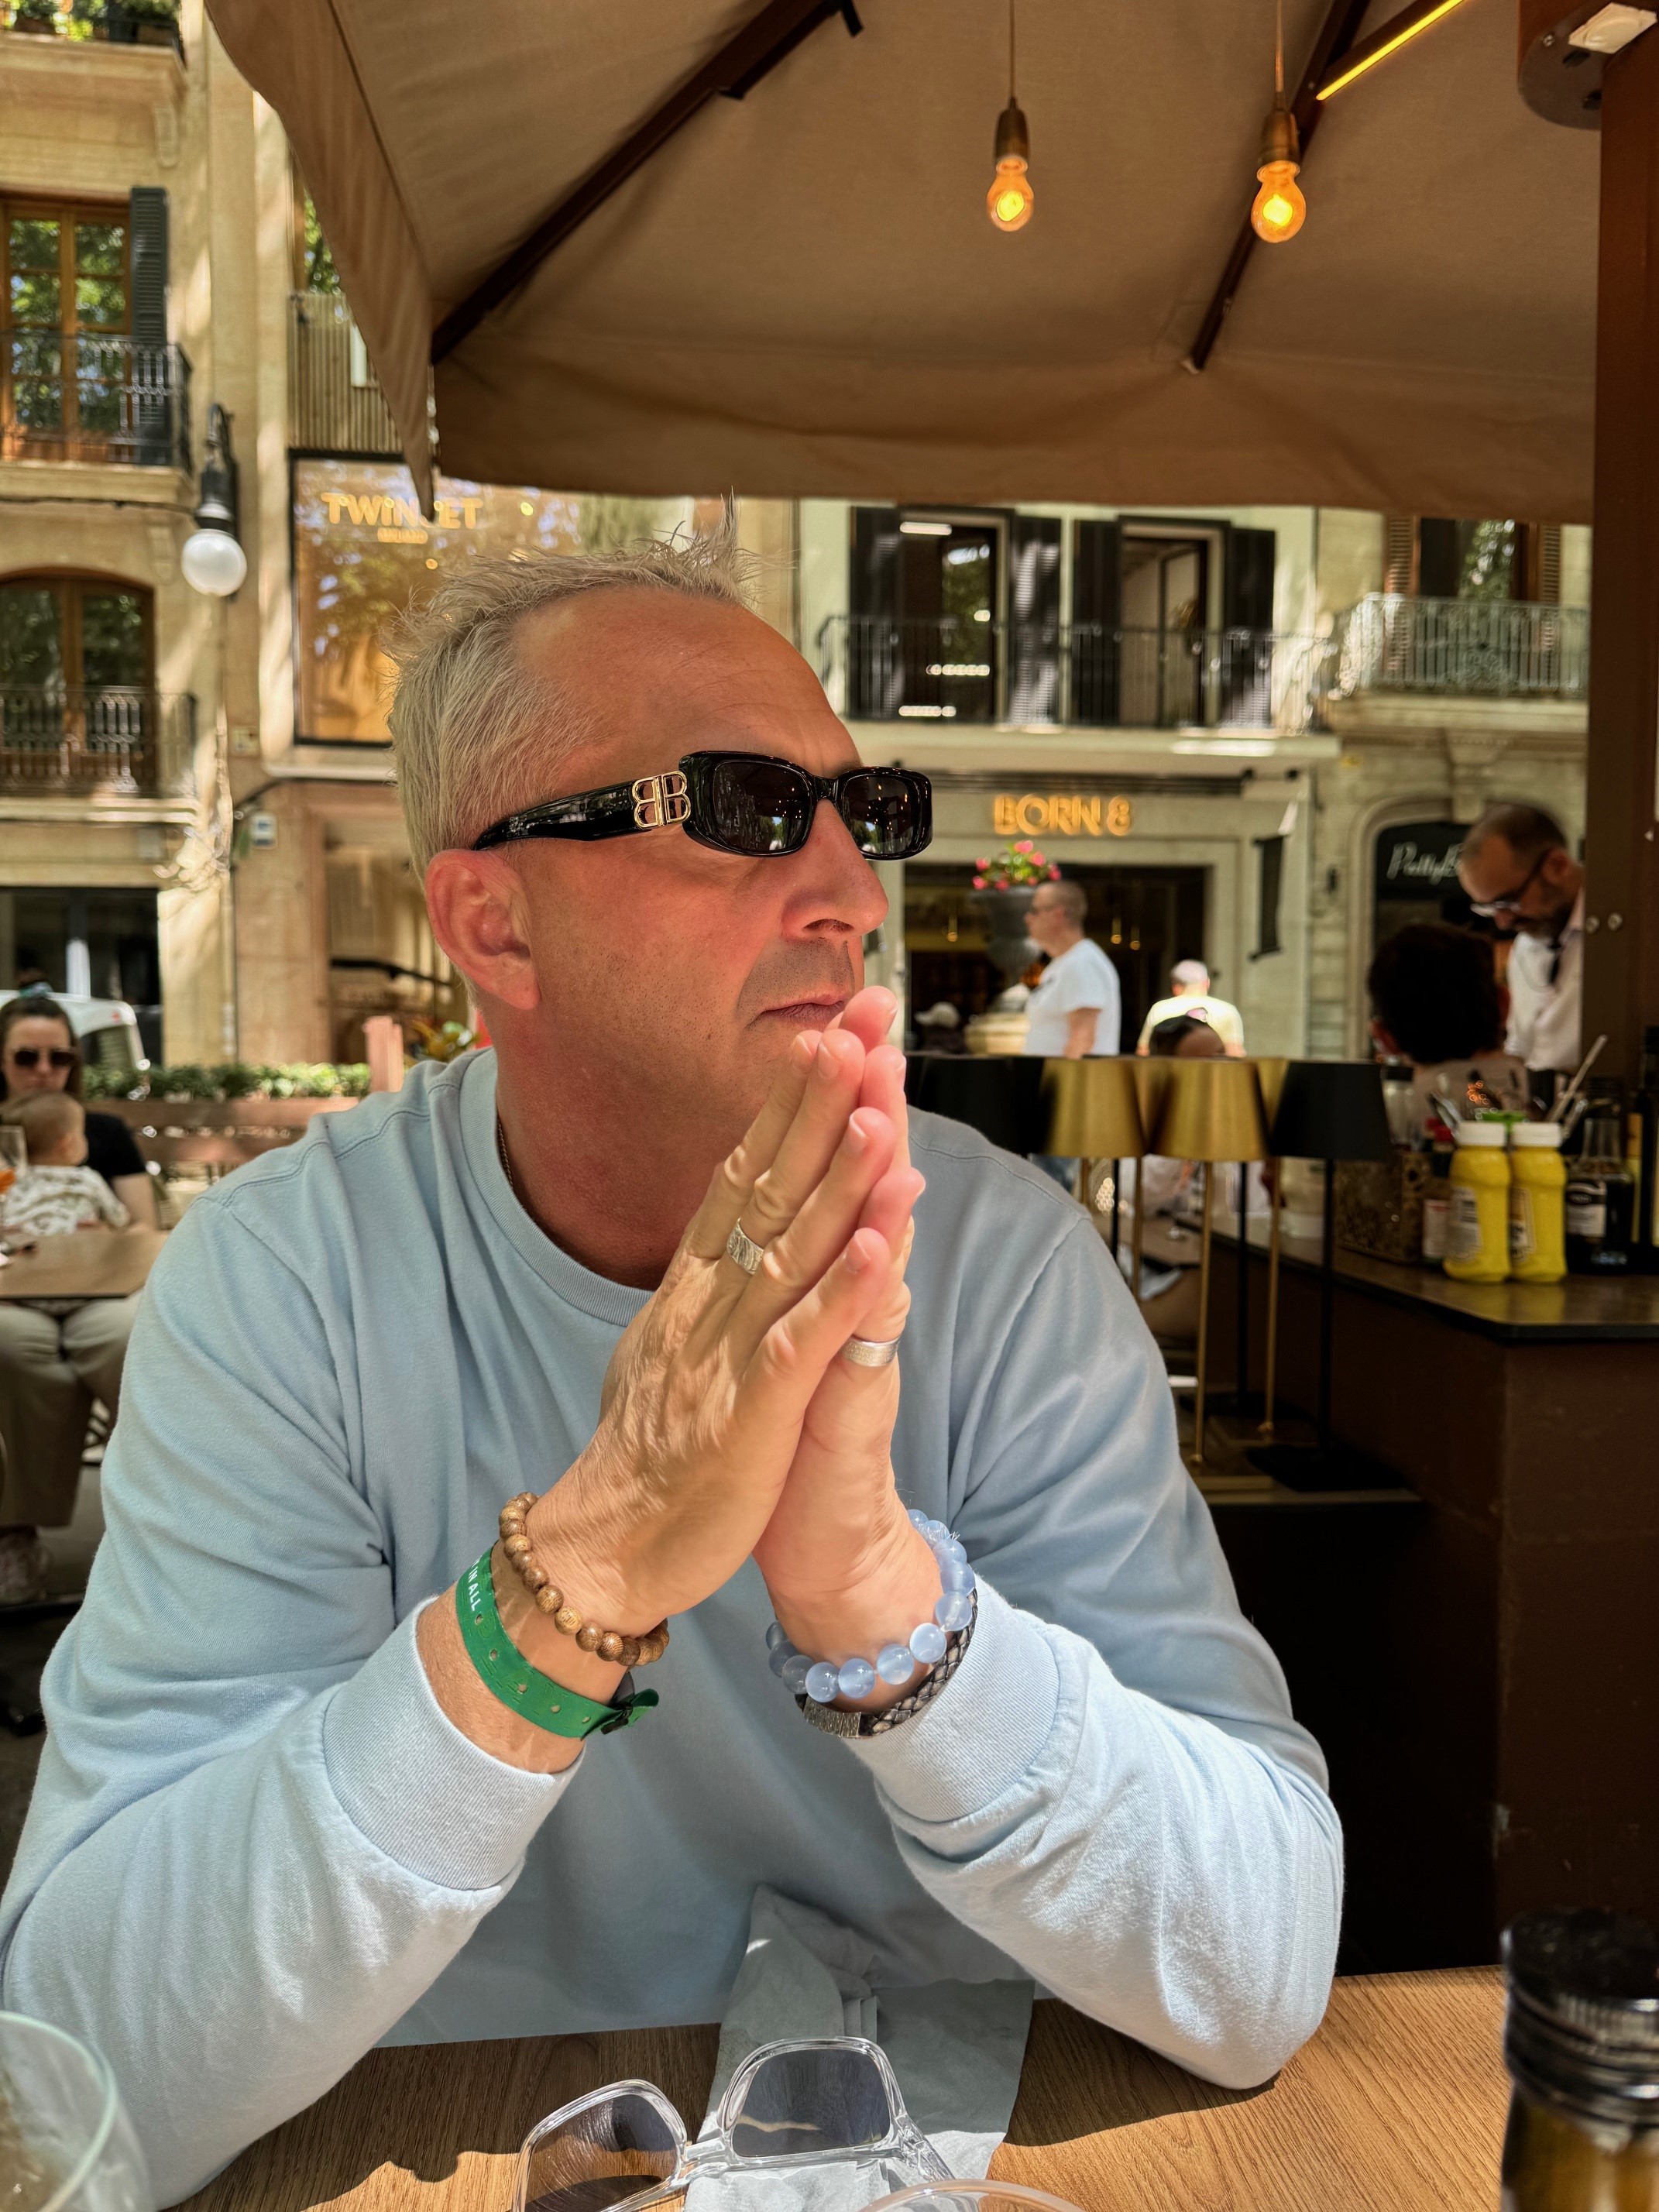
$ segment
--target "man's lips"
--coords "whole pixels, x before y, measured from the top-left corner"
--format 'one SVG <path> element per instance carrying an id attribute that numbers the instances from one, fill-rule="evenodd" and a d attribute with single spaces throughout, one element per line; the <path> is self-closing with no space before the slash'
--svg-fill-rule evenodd
<path id="1" fill-rule="evenodd" d="M 845 992 L 828 991 L 796 999 L 763 1010 L 761 1018 L 789 1020 L 803 1025 L 810 1024 L 816 1018 L 830 1018 L 849 1003 L 851 994 Z"/>

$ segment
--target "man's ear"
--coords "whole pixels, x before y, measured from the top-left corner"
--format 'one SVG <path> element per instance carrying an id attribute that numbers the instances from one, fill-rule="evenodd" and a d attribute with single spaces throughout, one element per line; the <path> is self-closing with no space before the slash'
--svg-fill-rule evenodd
<path id="1" fill-rule="evenodd" d="M 527 1013 L 538 1006 L 540 993 L 527 939 L 526 906 L 522 881 L 513 863 L 498 854 L 453 848 L 438 853 L 428 864 L 423 888 L 434 935 L 449 959 L 480 994 Z"/>
<path id="2" fill-rule="evenodd" d="M 1405 1058 L 1391 1032 L 1379 1018 L 1372 1017 L 1369 1025 L 1371 1036 L 1386 1058 Z"/>

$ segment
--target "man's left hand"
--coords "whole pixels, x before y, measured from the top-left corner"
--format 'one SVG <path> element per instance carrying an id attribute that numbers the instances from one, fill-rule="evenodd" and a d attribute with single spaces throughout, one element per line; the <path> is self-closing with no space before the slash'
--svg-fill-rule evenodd
<path id="1" fill-rule="evenodd" d="M 812 1398 L 784 1491 L 755 1553 L 782 1626 L 799 1649 L 838 1662 L 854 1655 L 872 1658 L 884 1644 L 906 1641 L 918 1623 L 930 1619 L 940 1590 L 938 1568 L 928 1546 L 910 1522 L 895 1481 L 890 1445 L 900 1394 L 899 1362 L 872 1370 L 841 1358 L 833 1362 Z M 882 1231 L 894 1252 L 886 1289 L 860 1333 L 877 1341 L 901 1336 L 910 1303 L 904 1277 L 915 1232 L 907 1218 L 924 1182 L 913 1170 L 908 1178 L 890 1172 L 860 1224 Z M 856 995 L 840 1022 L 860 1038 L 868 1054 L 860 1105 L 878 1108 L 892 1120 L 899 1133 L 894 1167 L 908 1168 L 903 1054 L 883 1042 L 891 1000 L 873 989 Z M 905 1692 L 879 1681 L 861 1708 L 877 1710 Z"/>

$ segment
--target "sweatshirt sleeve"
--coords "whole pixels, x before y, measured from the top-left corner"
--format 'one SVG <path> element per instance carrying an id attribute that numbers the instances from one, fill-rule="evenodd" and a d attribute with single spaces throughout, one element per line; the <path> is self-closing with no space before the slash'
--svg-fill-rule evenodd
<path id="1" fill-rule="evenodd" d="M 380 1530 L 356 1483 L 339 1322 L 222 1202 L 201 1200 L 171 1237 L 143 1304 L 125 1364 L 121 1417 L 103 1469 L 106 1528 L 81 1613 L 58 1645 L 42 1685 L 48 1731 L 34 1796 L 0 1915 L 4 2005 L 59 2024 L 100 2048 L 113 2069 L 164 2204 L 191 2192 L 246 2142 L 318 2097 L 398 2021 L 515 1881 L 528 1842 L 574 1772 L 541 1778 L 497 1762 L 456 1730 L 433 1698 L 414 1641 L 415 1615 L 398 1622 Z"/>
<path id="2" fill-rule="evenodd" d="M 849 1746 L 874 1777 L 907 1863 L 929 1893 L 1060 1996 L 1212 2080 L 1239 2087 L 1267 2079 L 1319 2025 L 1334 1972 L 1341 1893 L 1341 1838 L 1316 1746 L 1292 1719 L 1283 1676 L 1269 1649 L 1242 1616 L 1207 1510 L 1180 1460 L 1169 1385 L 1155 1348 L 1095 1231 L 1079 1217 L 1044 1266 L 1012 1324 L 963 1315 L 957 1358 L 985 1326 L 987 1357 L 954 1415 L 953 1520 L 981 1582 L 978 1620 L 966 1657 L 943 1695 L 904 1727 Z"/>

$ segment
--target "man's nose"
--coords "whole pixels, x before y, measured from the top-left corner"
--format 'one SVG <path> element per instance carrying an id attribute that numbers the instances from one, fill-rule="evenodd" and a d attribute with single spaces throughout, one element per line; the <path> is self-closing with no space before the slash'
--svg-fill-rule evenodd
<path id="1" fill-rule="evenodd" d="M 810 908 L 801 921 L 805 928 L 830 922 L 862 934 L 878 927 L 887 913 L 888 899 L 872 864 L 860 851 L 845 823 L 828 799 L 818 803 L 809 836 L 794 865 L 802 871 L 802 883 L 790 903 Z"/>

